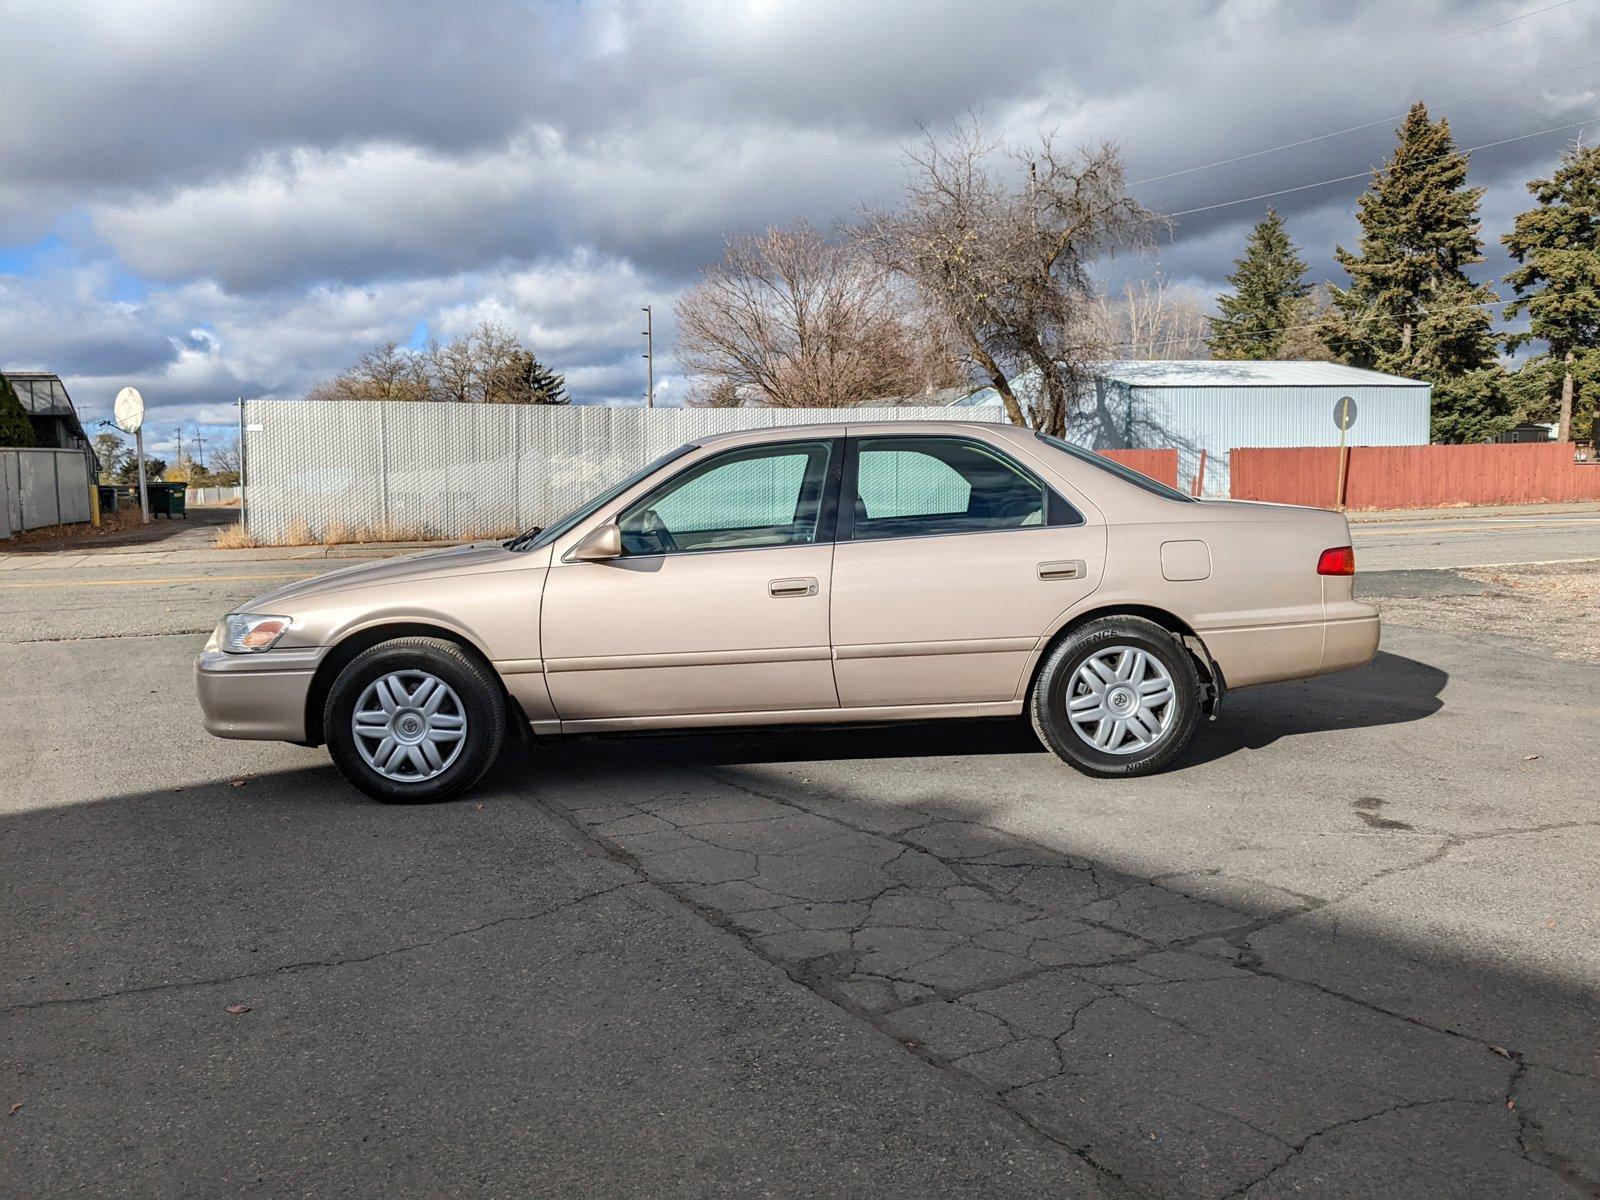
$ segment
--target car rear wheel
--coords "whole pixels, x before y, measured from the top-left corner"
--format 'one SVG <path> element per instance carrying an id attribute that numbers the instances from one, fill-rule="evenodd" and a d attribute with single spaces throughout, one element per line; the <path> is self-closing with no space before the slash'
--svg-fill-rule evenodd
<path id="1" fill-rule="evenodd" d="M 1056 755 L 1080 771 L 1096 777 L 1136 776 L 1160 771 L 1180 753 L 1193 735 L 1201 708 L 1201 682 L 1190 652 L 1166 629 L 1144 618 L 1115 616 L 1093 620 L 1070 634 L 1051 650 L 1033 685 L 1028 711 L 1036 734 Z"/>
<path id="2" fill-rule="evenodd" d="M 323 725 L 331 757 L 348 782 L 380 801 L 400 803 L 438 800 L 454 795 L 475 784 L 497 757 L 505 731 L 505 706 L 498 686 L 489 669 L 449 641 L 430 638 L 401 638 L 374 645 L 357 656 L 337 676 L 326 700 Z"/>

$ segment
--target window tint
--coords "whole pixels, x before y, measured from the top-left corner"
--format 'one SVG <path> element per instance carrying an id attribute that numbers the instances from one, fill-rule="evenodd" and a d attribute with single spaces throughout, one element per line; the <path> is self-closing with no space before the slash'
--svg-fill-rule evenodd
<path id="1" fill-rule="evenodd" d="M 979 443 L 953 438 L 862 438 L 858 451 L 852 537 L 861 540 L 1027 527 L 1046 524 L 1048 493 L 1041 483 L 997 451 Z"/>
<path id="2" fill-rule="evenodd" d="M 829 442 L 793 442 L 732 452 L 701 462 L 629 507 L 619 519 L 625 553 L 647 555 L 687 551 L 766 547 L 810 543 L 816 541 L 831 447 Z"/>

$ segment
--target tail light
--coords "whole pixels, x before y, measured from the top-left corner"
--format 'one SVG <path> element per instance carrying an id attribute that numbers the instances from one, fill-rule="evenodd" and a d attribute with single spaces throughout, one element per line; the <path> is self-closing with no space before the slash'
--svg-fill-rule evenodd
<path id="1" fill-rule="evenodd" d="M 1355 556 L 1352 546 L 1343 546 L 1324 550 L 1320 555 L 1317 567 L 1317 574 L 1324 576 L 1352 576 L 1355 572 Z"/>

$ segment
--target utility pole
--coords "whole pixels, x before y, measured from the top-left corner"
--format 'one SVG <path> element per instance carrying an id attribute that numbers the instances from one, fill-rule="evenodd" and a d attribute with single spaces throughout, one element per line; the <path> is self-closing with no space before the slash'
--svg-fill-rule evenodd
<path id="1" fill-rule="evenodd" d="M 647 360 L 648 382 L 646 397 L 647 403 L 647 408 L 653 408 L 654 381 L 653 364 L 653 315 L 651 306 L 647 305 L 642 310 L 646 315 L 647 327 L 643 334 L 647 339 L 647 352 L 643 357 Z"/>
<path id="2" fill-rule="evenodd" d="M 203 431 L 198 424 L 195 438 L 196 452 L 195 465 L 199 470 L 204 471 L 205 467 L 203 456 Z"/>

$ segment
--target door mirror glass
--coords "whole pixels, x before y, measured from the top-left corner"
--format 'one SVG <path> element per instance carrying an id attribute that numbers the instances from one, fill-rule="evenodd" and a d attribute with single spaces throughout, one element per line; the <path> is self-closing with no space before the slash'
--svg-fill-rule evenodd
<path id="1" fill-rule="evenodd" d="M 605 523 L 593 529 L 578 542 L 569 553 L 570 558 L 580 561 L 601 561 L 618 558 L 622 553 L 622 542 L 621 531 L 616 523 Z"/>

